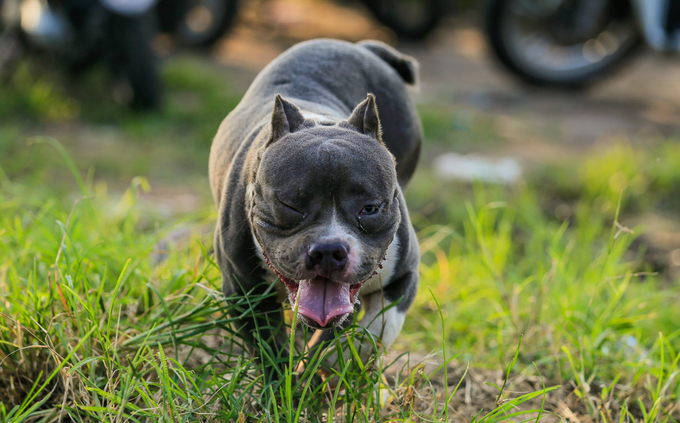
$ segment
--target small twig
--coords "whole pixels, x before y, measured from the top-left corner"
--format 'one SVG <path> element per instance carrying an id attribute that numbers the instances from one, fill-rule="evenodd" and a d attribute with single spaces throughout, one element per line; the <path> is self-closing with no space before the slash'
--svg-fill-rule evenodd
<path id="1" fill-rule="evenodd" d="M 7 360 L 12 354 L 23 351 L 23 350 L 30 349 L 39 348 L 37 349 L 49 348 L 48 346 L 40 345 L 35 345 L 31 346 L 28 346 L 19 348 L 7 354 L 0 362 L 0 368 L 6 359 Z"/>
<path id="2" fill-rule="evenodd" d="M 65 409 L 68 396 L 69 387 L 70 387 L 71 376 L 67 375 L 65 384 L 65 388 L 61 409 L 60 411 L 58 423 L 61 423 L 63 418 L 64 413 L 64 409 Z"/>
<path id="3" fill-rule="evenodd" d="M 464 395 L 464 402 L 467 406 L 471 404 L 471 393 L 472 385 L 469 378 L 467 380 L 466 378 L 466 383 Z"/>
<path id="4" fill-rule="evenodd" d="M 385 305 L 385 299 L 383 285 L 382 276 L 380 273 L 378 276 L 380 284 L 381 295 L 382 307 L 383 312 L 381 313 L 382 315 L 382 323 L 380 335 L 380 339 L 382 340 L 384 335 L 384 330 L 386 325 L 385 318 L 385 311 L 384 313 Z"/>
<path id="5" fill-rule="evenodd" d="M 617 221 L 614 221 L 615 225 L 618 230 L 614 236 L 614 239 L 617 239 L 620 234 L 622 233 L 626 233 L 633 234 L 634 236 L 634 231 L 627 227 L 622 225 Z"/>

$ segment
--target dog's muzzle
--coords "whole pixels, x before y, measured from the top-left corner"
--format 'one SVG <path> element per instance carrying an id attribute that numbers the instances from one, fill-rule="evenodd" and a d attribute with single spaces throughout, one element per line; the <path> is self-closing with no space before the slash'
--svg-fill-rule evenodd
<path id="1" fill-rule="evenodd" d="M 297 281 L 284 276 L 274 267 L 264 249 L 263 254 L 269 267 L 274 271 L 287 288 L 291 305 L 293 309 L 297 308 L 299 314 L 325 328 L 332 323 L 338 324 L 344 321 L 345 317 L 354 312 L 354 305 L 358 300 L 358 293 L 364 283 L 378 272 L 374 270 L 369 277 L 359 283 L 351 284 L 334 281 L 328 277 L 334 271 L 343 270 L 346 265 L 347 257 L 347 251 L 344 247 L 331 244 L 311 247 L 305 262 L 308 270 L 315 270 L 317 275 L 310 279 L 305 279 Z M 382 263 L 377 266 L 382 268 Z"/>

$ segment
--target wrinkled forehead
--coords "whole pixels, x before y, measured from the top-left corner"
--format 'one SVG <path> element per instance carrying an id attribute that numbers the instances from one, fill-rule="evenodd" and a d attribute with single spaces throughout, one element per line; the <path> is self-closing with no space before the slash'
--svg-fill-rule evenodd
<path id="1" fill-rule="evenodd" d="M 376 141 L 366 136 L 348 131 L 315 131 L 311 130 L 291 134 L 270 146 L 264 154 L 258 173 L 258 182 L 283 190 L 319 190 L 329 192 L 359 195 L 363 194 L 378 195 L 393 191 L 396 185 L 396 173 L 394 161 L 387 149 Z"/>

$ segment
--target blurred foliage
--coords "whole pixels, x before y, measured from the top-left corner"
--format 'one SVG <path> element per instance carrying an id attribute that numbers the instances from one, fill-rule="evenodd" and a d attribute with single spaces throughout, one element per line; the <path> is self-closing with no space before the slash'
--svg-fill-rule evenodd
<path id="1" fill-rule="evenodd" d="M 622 196 L 621 212 L 625 215 L 647 211 L 659 210 L 676 214 L 680 208 L 680 152 L 677 139 L 669 139 L 654 145 L 635 147 L 626 139 L 610 142 L 606 148 L 593 149 L 580 159 L 557 163 L 542 164 L 535 169 L 530 178 L 535 181 L 536 188 L 546 193 L 548 198 L 556 198 L 563 202 L 571 203 L 584 194 L 600 211 L 613 218 L 618 200 Z"/>
<path id="2" fill-rule="evenodd" d="M 0 119 L 21 119 L 27 116 L 39 121 L 61 121 L 73 119 L 80 114 L 80 103 L 68 95 L 63 87 L 55 84 L 50 75 L 34 76 L 26 63 L 22 63 L 13 74 L 8 84 L 5 84 L 0 92 Z"/>
<path id="3" fill-rule="evenodd" d="M 498 144 L 500 140 L 494 124 L 496 120 L 492 116 L 464 107 L 454 105 L 430 104 L 422 104 L 419 108 L 420 116 L 423 124 L 425 140 L 428 148 L 441 149 L 449 149 L 455 145 L 457 152 L 466 152 Z"/>
<path id="4" fill-rule="evenodd" d="M 0 119 L 4 122 L 0 137 L 0 167 L 9 178 L 31 179 L 34 183 L 46 183 L 58 190 L 67 188 L 59 157 L 43 146 L 30 146 L 32 137 L 47 135 L 56 137 L 72 154 L 75 161 L 90 169 L 93 178 L 113 181 L 122 189 L 132 177 L 143 175 L 165 184 L 205 177 L 210 143 L 221 121 L 238 102 L 241 97 L 230 88 L 228 79 L 217 71 L 206 61 L 176 57 L 164 67 L 164 78 L 166 89 L 166 105 L 161 111 L 137 115 L 114 101 L 113 86 L 108 83 L 104 69 L 95 69 L 83 75 L 77 80 L 69 80 L 62 74 L 30 69 L 28 65 L 22 66 L 11 81 L 0 92 Z"/>

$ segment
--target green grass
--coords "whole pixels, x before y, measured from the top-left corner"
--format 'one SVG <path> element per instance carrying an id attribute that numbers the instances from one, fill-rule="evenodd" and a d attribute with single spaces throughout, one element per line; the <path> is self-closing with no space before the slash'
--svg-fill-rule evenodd
<path id="1" fill-rule="evenodd" d="M 173 251 L 163 263 L 154 266 L 153 254 L 156 243 L 173 225 L 150 231 L 138 231 L 141 217 L 134 200 L 144 183 L 136 183 L 112 206 L 111 199 L 83 184 L 83 195 L 70 202 L 4 179 L 0 191 L 2 239 L 0 246 L 2 257 L 0 282 L 4 293 L 0 306 L 0 399 L 0 420 L 9 423 L 29 420 L 50 421 L 66 416 L 75 421 L 227 421 L 243 418 L 272 421 L 319 421 L 329 409 L 343 421 L 365 421 L 407 419 L 417 415 L 419 409 L 385 404 L 387 396 L 396 404 L 410 387 L 427 376 L 397 373 L 397 380 L 389 386 L 381 376 L 396 364 L 379 361 L 344 360 L 342 352 L 337 367 L 340 388 L 333 391 L 315 375 L 320 360 L 312 358 L 304 372 L 295 372 L 305 355 L 293 354 L 279 381 L 264 381 L 262 366 L 243 353 L 243 341 L 233 331 L 229 323 L 263 297 L 230 298 L 228 304 L 219 292 L 220 274 L 207 251 L 210 236 L 196 236 L 186 245 Z M 338 335 L 336 347 L 358 355 L 347 347 L 346 338 L 362 334 L 353 327 Z M 215 219 L 212 212 L 184 218 L 195 225 Z M 426 417 L 437 419 L 449 408 L 438 406 Z M 265 347 L 265 367 L 279 360 Z M 521 404 L 526 398 L 520 397 L 511 404 Z M 219 339 L 215 345 L 209 334 Z"/>
<path id="2" fill-rule="evenodd" d="M 406 193 L 422 251 L 420 292 L 389 360 L 356 361 L 347 339 L 363 335 L 355 326 L 340 334 L 325 355 L 338 348 L 344 351 L 330 379 L 324 380 L 316 372 L 322 357 L 306 357 L 300 346 L 309 333 L 298 327 L 291 357 L 277 357 L 261 343 L 264 366 L 243 352 L 244 342 L 231 327 L 233 316 L 247 311 L 262 295 L 225 299 L 220 291 L 220 276 L 211 256 L 212 235 L 204 230 L 214 224 L 215 212 L 210 205 L 194 213 L 169 216 L 152 211 L 139 198 L 157 185 L 199 188 L 208 198 L 205 166 L 211 135 L 239 96 L 216 70 L 198 60 L 176 59 L 166 67 L 169 108 L 140 118 L 107 101 L 99 73 L 87 74 L 85 86 L 66 93 L 49 75 L 33 76 L 28 71 L 0 94 L 1 116 L 8 123 L 0 134 L 0 422 L 41 421 L 261 421 L 265 422 L 322 421 L 333 415 L 335 421 L 555 421 L 558 417 L 588 421 L 676 422 L 680 420 L 680 285 L 652 269 L 636 240 L 644 228 L 624 228 L 619 222 L 646 211 L 677 211 L 680 156 L 673 140 L 643 149 L 621 143 L 593 152 L 576 162 L 549 163 L 530 169 L 521 182 L 511 187 L 446 183 L 423 166 Z M 472 116 L 455 109 L 424 105 L 425 132 L 434 139 L 434 150 L 458 148 L 453 139 L 464 130 L 463 151 L 477 142 L 495 143 L 489 116 Z M 160 239 L 188 227 L 190 234 L 168 244 L 168 251 L 158 252 Z M 263 368 L 279 361 L 283 372 L 278 380 L 265 380 Z M 124 186 L 128 189 L 108 190 L 105 185 Z"/>

